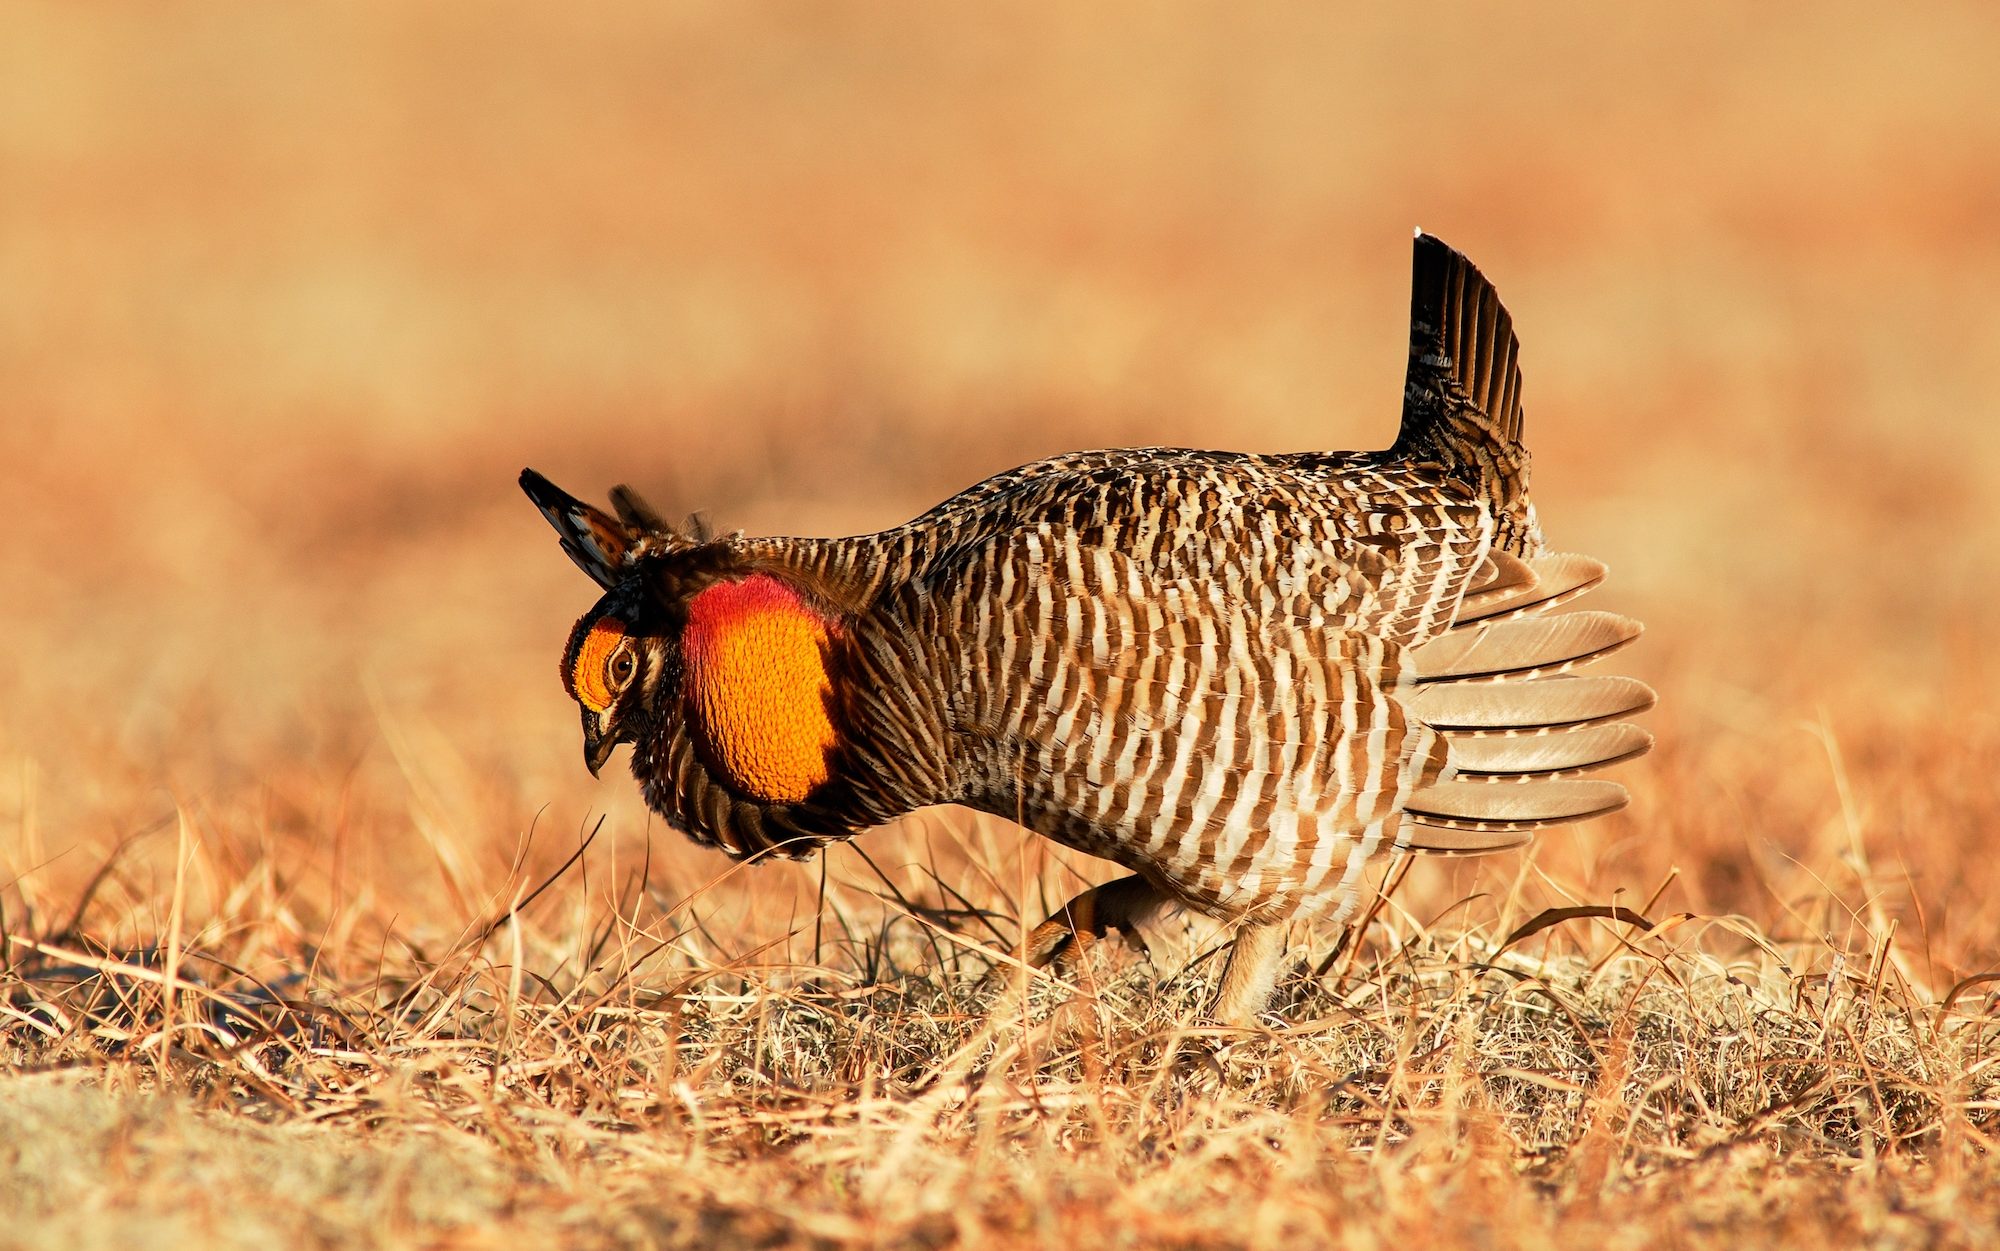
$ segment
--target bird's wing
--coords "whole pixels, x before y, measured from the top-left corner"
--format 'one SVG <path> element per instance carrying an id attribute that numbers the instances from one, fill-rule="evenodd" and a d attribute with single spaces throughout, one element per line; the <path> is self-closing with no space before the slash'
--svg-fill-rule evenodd
<path id="1" fill-rule="evenodd" d="M 1218 583 L 1162 579 L 1117 549 L 1082 542 L 1061 527 L 1039 527 L 997 539 L 915 595 L 912 637 L 926 640 L 932 668 L 951 685 L 947 716 L 957 731 L 1033 757 L 1036 767 L 1093 786 L 1168 786 L 1167 773 L 1179 770 L 1178 789 L 1216 798 L 1196 819 L 1222 819 L 1234 807 L 1220 798 L 1254 785 L 1256 807 L 1284 806 L 1326 818 L 1328 826 L 1362 824 L 1442 765 L 1431 736 L 1390 694 L 1408 671 L 1405 649 L 1378 634 L 1354 627 L 1347 612 L 1319 610 L 1313 593 L 1296 587 L 1264 604 L 1231 599 Z M 1332 563 L 1298 573 L 1338 596 L 1354 588 Z"/>
<path id="2" fill-rule="evenodd" d="M 1450 628 L 1409 651 L 1411 677 L 1402 695 L 1409 710 L 1445 737 L 1451 773 L 1410 797 L 1398 845 L 1421 850 L 1473 855 L 1520 845 L 1545 826 L 1601 815 L 1624 805 L 1626 792 L 1616 783 L 1583 776 L 1646 752 L 1652 736 L 1622 719 L 1651 705 L 1654 693 L 1641 682 L 1624 677 L 1576 676 L 1574 672 L 1635 641 L 1640 623 L 1613 613 L 1551 610 L 1595 586 L 1605 573 L 1602 563 L 1574 554 L 1546 554 L 1523 560 L 1497 553 L 1494 578 L 1467 593 Z"/>

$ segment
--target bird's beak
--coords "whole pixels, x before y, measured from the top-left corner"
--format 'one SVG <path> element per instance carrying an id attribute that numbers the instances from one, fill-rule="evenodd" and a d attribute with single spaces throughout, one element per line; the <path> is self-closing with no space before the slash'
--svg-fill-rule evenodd
<path id="1" fill-rule="evenodd" d="M 582 722 L 584 753 L 586 765 L 593 777 L 597 776 L 617 746 L 617 740 L 604 732 L 603 720 L 600 715 L 588 709 L 582 709 Z"/>

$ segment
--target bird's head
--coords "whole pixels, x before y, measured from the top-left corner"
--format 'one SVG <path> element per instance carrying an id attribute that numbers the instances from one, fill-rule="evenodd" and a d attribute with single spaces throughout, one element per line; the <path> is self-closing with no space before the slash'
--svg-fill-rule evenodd
<path id="1" fill-rule="evenodd" d="M 523 473 L 522 485 L 555 527 L 568 553 L 608 592 L 575 624 L 560 665 L 564 686 L 580 706 L 586 764 L 595 776 L 621 742 L 641 747 L 633 769 L 647 782 L 645 751 L 664 738 L 684 733 L 712 778 L 746 799 L 768 804 L 797 804 L 830 778 L 838 739 L 829 652 L 842 635 L 841 614 L 788 573 L 744 560 L 729 543 L 665 525 L 627 490 L 614 491 L 615 518 L 563 493 L 538 475 Z"/>
<path id="2" fill-rule="evenodd" d="M 565 648 L 561 669 L 565 687 L 581 708 L 585 762 L 593 776 L 598 774 L 618 744 L 635 740 L 639 732 L 652 724 L 653 693 L 666 673 L 669 650 L 663 639 L 641 633 L 634 604 L 619 604 L 615 595 L 604 598 L 578 621 Z"/>
<path id="3" fill-rule="evenodd" d="M 586 763 L 596 775 L 619 743 L 642 743 L 661 730 L 685 729 L 714 777 L 745 797 L 768 803 L 797 803 L 829 778 L 832 752 L 838 741 L 830 700 L 833 688 L 828 651 L 840 631 L 838 619 L 790 581 L 774 572 L 738 570 L 691 579 L 699 588 L 663 603 L 651 602 L 643 585 L 610 593 L 575 625 L 562 664 L 565 686 L 581 708 Z M 661 580 L 670 595 L 675 580 L 667 568 Z"/>

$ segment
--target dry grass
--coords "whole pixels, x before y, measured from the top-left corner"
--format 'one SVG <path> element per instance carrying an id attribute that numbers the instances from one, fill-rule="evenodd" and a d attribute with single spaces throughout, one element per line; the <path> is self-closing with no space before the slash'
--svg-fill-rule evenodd
<path id="1" fill-rule="evenodd" d="M 11 504 L 0 566 L 0 1243 L 40 1246 L 569 1243 L 617 1245 L 1977 1245 L 2000 1223 L 1994 1167 L 2000 882 L 1996 631 L 2000 631 L 2000 301 L 2000 32 L 1987 12 L 1810 10 L 1764 28 L 1721 6 L 1649 26 L 1610 9 L 1461 10 L 1450 21 L 1177 6 L 991 13 L 660 5 L 561 24 L 539 8 L 240 5 L 170 13 L 25 6 L 0 44 L 0 496 Z M 1411 867 L 1356 943 L 1302 932 L 1278 1030 L 1233 1036 L 1189 1028 L 1217 960 L 1108 952 L 1076 985 L 1008 992 L 1017 933 L 1103 869 L 963 813 L 931 812 L 807 865 L 730 867 L 648 820 L 626 780 L 589 781 L 553 666 L 564 628 L 592 597 L 510 482 L 528 462 L 581 491 L 622 480 L 747 529 L 839 532 L 894 522 L 982 473 L 1067 446 L 1146 441 L 1262 448 L 1366 445 L 1386 437 L 1399 379 L 1406 230 L 1417 221 L 1465 247 L 1496 277 L 1523 328 L 1538 482 L 1553 538 L 1611 561 L 1606 603 L 1650 622 L 1631 665 L 1664 693 L 1630 811 L 1507 858 Z"/>

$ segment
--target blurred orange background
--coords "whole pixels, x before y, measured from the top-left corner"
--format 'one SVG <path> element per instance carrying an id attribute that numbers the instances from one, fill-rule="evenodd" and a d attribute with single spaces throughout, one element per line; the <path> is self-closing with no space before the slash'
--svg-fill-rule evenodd
<path id="1" fill-rule="evenodd" d="M 598 811 L 612 814 L 600 853 L 631 863 L 648 837 L 680 894 L 724 867 L 647 819 L 621 766 L 591 782 L 555 668 L 566 626 L 595 598 L 512 481 L 529 464 L 587 498 L 629 480 L 670 513 L 701 509 L 723 528 L 834 534 L 891 525 L 987 473 L 1066 448 L 1143 442 L 1267 450 L 1386 445 L 1400 405 L 1411 228 L 1421 225 L 1470 254 L 1502 290 L 1520 331 L 1538 498 L 1551 540 L 1610 562 L 1605 602 L 1650 622 L 1628 665 L 1661 687 L 1660 751 L 1632 771 L 1629 813 L 1546 842 L 1535 863 L 1596 903 L 1682 873 L 1662 907 L 1745 912 L 1778 929 L 1845 942 L 1883 908 L 1951 975 L 1980 967 L 1999 948 L 1994 637 L 2000 624 L 2000 11 L 1990 6 L 1673 6 L 1670 18 L 1592 4 L 1439 6 L 626 4 L 42 5 L 11 5 L 0 69 L 0 901 L 13 917 L 59 913 L 117 840 L 186 813 L 204 850 L 191 908 L 225 928 L 246 882 L 294 912 L 301 944 L 367 914 L 399 932 L 454 931 L 506 886 L 522 831 L 541 822 L 534 862 L 557 863 Z M 95 905 L 98 929 L 148 933 L 173 866 L 173 834 L 134 846 Z M 812 903 L 812 868 L 764 870 L 735 923 L 745 949 L 784 935 Z M 1526 872 L 1506 858 L 1412 877 L 1435 907 Z M 1825 890 L 1850 910 L 1807 914 L 1797 900 Z"/>

